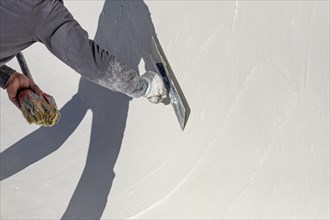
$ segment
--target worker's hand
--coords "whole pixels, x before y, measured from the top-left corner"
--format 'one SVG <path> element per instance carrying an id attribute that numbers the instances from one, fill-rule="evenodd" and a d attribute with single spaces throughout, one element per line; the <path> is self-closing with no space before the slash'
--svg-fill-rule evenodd
<path id="1" fill-rule="evenodd" d="M 24 75 L 17 72 L 16 72 L 10 76 L 6 85 L 6 88 L 9 99 L 19 108 L 20 108 L 20 106 L 18 98 L 18 92 L 21 90 L 25 89 L 29 89 L 33 90 L 36 94 L 41 95 L 43 94 L 42 90 L 30 79 L 28 78 Z"/>
<path id="2" fill-rule="evenodd" d="M 143 78 L 147 80 L 149 85 L 148 86 L 147 93 L 146 91 L 145 97 L 147 97 L 150 102 L 156 104 L 162 102 L 166 97 L 167 92 L 162 79 L 157 73 L 151 71 L 147 71 L 146 73 L 142 75 Z"/>

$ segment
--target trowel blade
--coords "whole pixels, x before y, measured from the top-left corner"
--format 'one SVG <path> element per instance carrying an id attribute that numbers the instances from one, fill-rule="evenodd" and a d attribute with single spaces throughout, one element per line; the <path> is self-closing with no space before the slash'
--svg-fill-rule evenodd
<path id="1" fill-rule="evenodd" d="M 152 43 L 151 52 L 150 57 L 151 55 L 151 59 L 159 73 L 162 77 L 164 81 L 165 86 L 168 92 L 170 100 L 170 102 L 174 110 L 179 123 L 182 130 L 184 129 L 186 122 L 186 109 L 181 97 L 176 86 L 172 79 L 170 74 L 169 71 L 167 60 L 165 57 L 164 53 L 159 52 L 162 51 L 160 46 L 152 36 Z"/>

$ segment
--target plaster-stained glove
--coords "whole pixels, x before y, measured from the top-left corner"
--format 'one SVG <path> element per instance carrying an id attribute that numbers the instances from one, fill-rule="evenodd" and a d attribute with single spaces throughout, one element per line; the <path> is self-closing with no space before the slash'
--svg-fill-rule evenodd
<path id="1" fill-rule="evenodd" d="M 150 71 L 148 71 L 140 77 L 145 78 L 148 82 L 148 87 L 145 95 L 143 96 L 146 97 L 152 103 L 156 104 L 162 102 L 166 97 L 167 92 L 162 79 L 157 73 Z"/>
<path id="2" fill-rule="evenodd" d="M 31 124 L 46 126 L 52 126 L 56 124 L 60 117 L 60 114 L 57 108 L 55 101 L 52 96 L 45 93 L 41 95 L 36 94 L 33 90 L 29 89 L 24 89 L 18 93 L 18 98 L 20 106 L 20 110 L 22 111 L 23 115 L 27 121 Z"/>

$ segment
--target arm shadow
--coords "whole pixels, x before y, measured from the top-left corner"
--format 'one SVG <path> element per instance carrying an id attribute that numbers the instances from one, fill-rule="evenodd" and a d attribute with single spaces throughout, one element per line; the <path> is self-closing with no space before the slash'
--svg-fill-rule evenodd
<path id="1" fill-rule="evenodd" d="M 0 162 L 1 166 L 0 179 L 1 181 L 19 172 L 34 163 L 38 161 L 57 150 L 73 132 L 76 129 L 86 113 L 87 109 L 76 94 L 70 101 L 68 101 L 60 111 L 62 117 L 56 125 L 50 128 L 42 127 L 23 138 L 11 146 L 0 154 Z M 81 106 L 81 108 L 77 108 L 77 106 Z M 75 115 L 71 113 L 75 111 Z"/>

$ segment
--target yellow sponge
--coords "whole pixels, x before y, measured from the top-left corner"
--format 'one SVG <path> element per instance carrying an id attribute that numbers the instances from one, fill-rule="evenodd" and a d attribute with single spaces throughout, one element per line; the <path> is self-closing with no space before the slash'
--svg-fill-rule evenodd
<path id="1" fill-rule="evenodd" d="M 35 92 L 30 89 L 25 89 L 19 92 L 18 97 L 20 105 L 20 109 L 28 123 L 33 124 L 44 126 L 52 126 L 56 124 L 60 118 L 60 114 L 57 108 L 55 101 L 53 97 L 49 95 L 44 93 L 41 95 L 36 94 Z"/>

